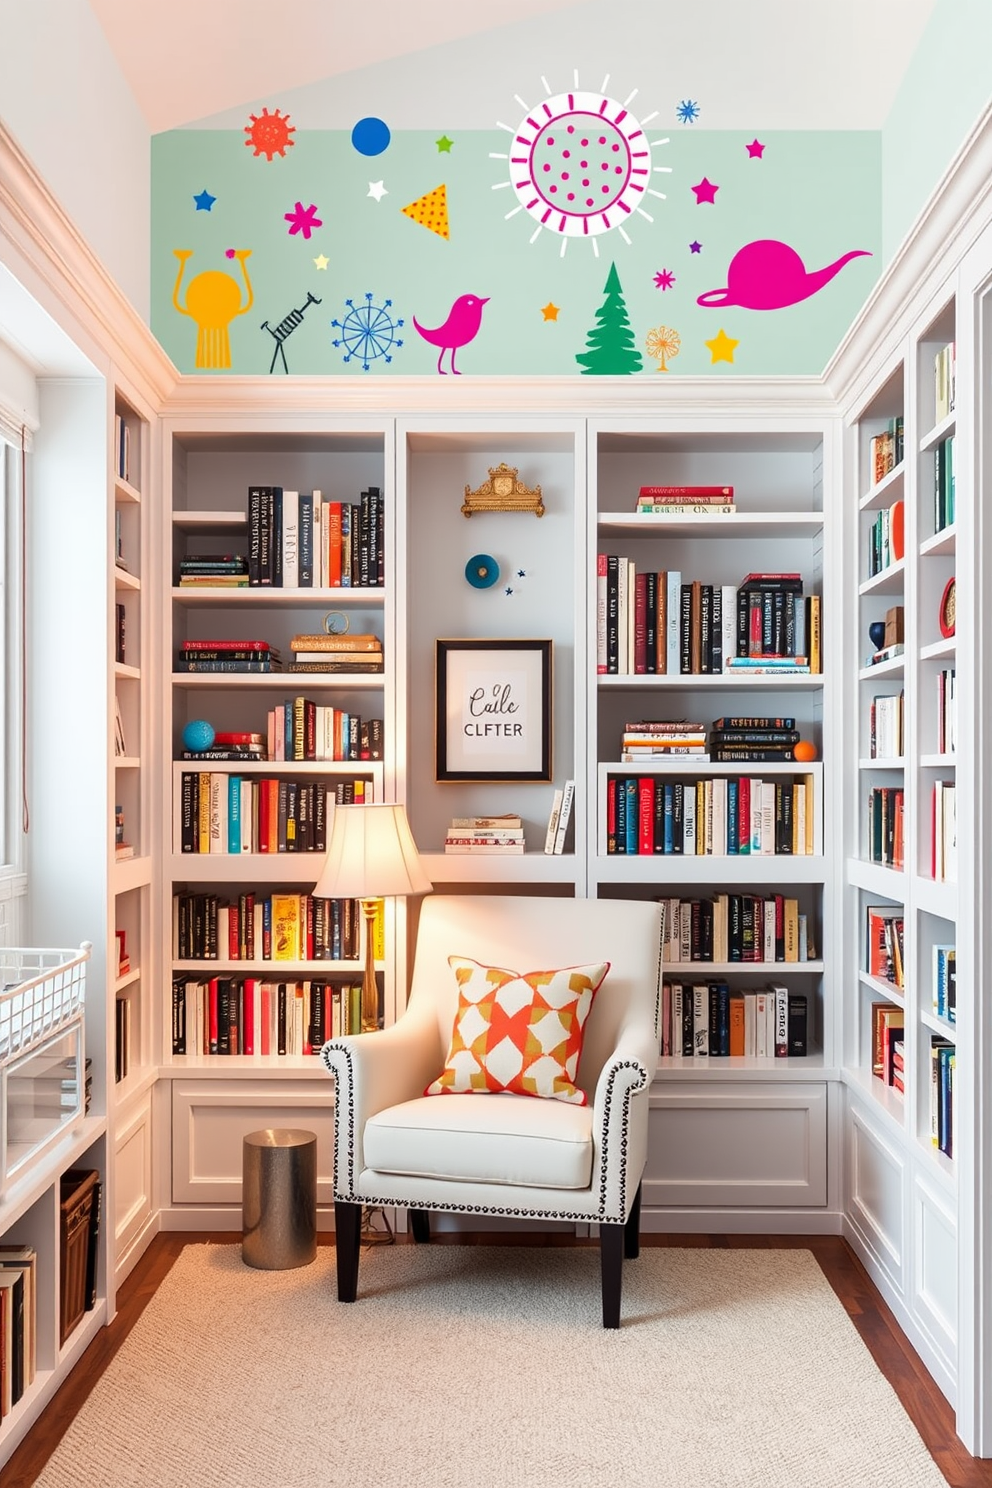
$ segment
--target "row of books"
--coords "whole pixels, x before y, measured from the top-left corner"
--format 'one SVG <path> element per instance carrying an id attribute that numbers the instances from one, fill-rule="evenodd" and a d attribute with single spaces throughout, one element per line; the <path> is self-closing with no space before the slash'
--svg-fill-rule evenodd
<path id="1" fill-rule="evenodd" d="M 575 783 L 574 779 L 567 779 L 562 787 L 554 790 L 552 804 L 545 836 L 544 851 L 546 855 L 563 855 L 565 848 L 566 840 L 574 803 Z"/>
<path id="2" fill-rule="evenodd" d="M 265 737 L 268 759 L 275 761 L 369 761 L 382 759 L 384 731 L 382 717 L 365 718 L 348 710 L 318 703 L 304 696 L 298 696 L 268 711 Z"/>
<path id="3" fill-rule="evenodd" d="M 641 514 L 676 517 L 680 518 L 701 516 L 706 517 L 733 514 L 736 510 L 733 485 L 693 485 L 687 486 L 667 485 L 641 485 L 634 510 Z"/>
<path id="4" fill-rule="evenodd" d="M 804 962 L 814 959 L 816 953 L 807 915 L 800 912 L 798 899 L 779 893 L 722 892 L 710 897 L 689 898 L 667 897 L 659 901 L 662 911 L 662 954 L 664 963 L 771 963 Z"/>
<path id="5" fill-rule="evenodd" d="M 904 911 L 902 906 L 869 904 L 866 908 L 866 950 L 865 963 L 868 973 L 874 978 L 889 982 L 899 990 L 905 987 L 904 929 Z"/>
<path id="6" fill-rule="evenodd" d="M 662 994 L 661 1055 L 698 1058 L 724 1057 L 765 1058 L 806 1057 L 809 1048 L 808 997 L 777 983 L 754 990 L 734 990 L 723 980 L 685 982 L 664 980 Z"/>
<path id="7" fill-rule="evenodd" d="M 930 1133 L 932 1145 L 949 1158 L 954 1157 L 955 1121 L 955 1087 L 956 1047 L 951 1041 L 932 1034 L 930 1050 Z"/>
<path id="8" fill-rule="evenodd" d="M 0 1420 L 8 1415 L 35 1378 L 37 1365 L 37 1253 L 33 1246 L 26 1244 L 3 1244 L 0 1248 Z"/>
<path id="9" fill-rule="evenodd" d="M 957 735 L 957 715 L 956 668 L 942 668 L 937 674 L 936 680 L 937 694 L 937 752 L 951 754 L 956 753 Z"/>
<path id="10" fill-rule="evenodd" d="M 893 501 L 891 506 L 877 512 L 867 526 L 866 536 L 867 548 L 867 577 L 874 577 L 905 557 L 905 508 L 903 499 Z"/>
<path id="11" fill-rule="evenodd" d="M 870 1007 L 872 1074 L 886 1085 L 902 1092 L 904 1088 L 904 1040 L 905 1010 L 898 1004 L 882 1001 L 874 1001 Z"/>
<path id="12" fill-rule="evenodd" d="M 115 1033 L 114 1056 L 114 1075 L 115 1083 L 119 1083 L 126 1079 L 130 1068 L 131 1014 L 131 998 L 125 994 L 115 998 Z"/>
<path id="13" fill-rule="evenodd" d="M 180 588 L 203 588 L 222 587 L 235 588 L 248 587 L 249 577 L 249 568 L 247 555 L 243 553 L 191 553 L 181 557 L 178 566 L 178 583 Z"/>
<path id="14" fill-rule="evenodd" d="M 328 836 L 328 796 L 334 804 L 363 804 L 373 798 L 373 782 L 360 779 L 333 782 L 219 772 L 184 770 L 181 774 L 175 837 L 182 854 L 315 853 L 326 851 Z"/>
<path id="15" fill-rule="evenodd" d="M 682 781 L 652 776 L 609 776 L 606 789 L 606 850 L 608 854 L 645 855 L 811 855 L 814 850 L 814 776 L 763 780 L 749 776 L 713 777 Z"/>
<path id="16" fill-rule="evenodd" d="M 869 752 L 871 758 L 889 760 L 902 758 L 904 748 L 904 693 L 901 689 L 898 694 L 883 694 L 873 696 L 869 706 Z"/>
<path id="17" fill-rule="evenodd" d="M 956 518 L 956 502 L 955 443 L 954 436 L 949 436 L 936 446 L 934 453 L 934 531 L 938 532 L 952 525 Z"/>
<path id="18" fill-rule="evenodd" d="M 819 595 L 804 595 L 802 576 L 796 573 L 748 573 L 739 585 L 684 580 L 681 570 L 638 570 L 633 559 L 601 552 L 597 559 L 597 673 L 602 674 L 716 674 L 737 670 L 820 671 L 821 609 Z"/>
<path id="19" fill-rule="evenodd" d="M 954 945 L 946 944 L 935 944 L 932 949 L 932 1001 L 933 1011 L 940 1017 L 945 1019 L 950 1023 L 956 1023 L 956 949 Z"/>
<path id="20" fill-rule="evenodd" d="M 277 485 L 251 485 L 248 490 L 248 584 L 290 588 L 379 587 L 384 583 L 384 510 L 380 487 L 369 486 L 355 503 L 330 499 L 318 490 L 308 492 L 285 489 Z"/>
<path id="21" fill-rule="evenodd" d="M 361 1031 L 361 980 L 342 983 L 316 980 L 270 982 L 255 978 L 214 977 L 199 979 L 175 975 L 172 981 L 172 1051 L 174 1055 L 317 1055 L 327 1039 Z"/>
<path id="22" fill-rule="evenodd" d="M 934 781 L 931 794 L 931 874 L 935 880 L 953 882 L 957 880 L 956 803 L 955 781 Z"/>
<path id="23" fill-rule="evenodd" d="M 956 393 L 956 343 L 950 342 L 941 347 L 934 355 L 933 379 L 934 383 L 935 423 L 939 423 L 955 409 Z"/>
<path id="24" fill-rule="evenodd" d="M 444 841 L 444 852 L 448 854 L 504 855 L 522 855 L 525 850 L 523 821 L 519 814 L 505 813 L 498 816 L 463 816 L 451 818 Z"/>
<path id="25" fill-rule="evenodd" d="M 248 889 L 229 899 L 212 892 L 180 891 L 173 896 L 172 946 L 175 960 L 309 961 L 351 960 L 359 958 L 361 917 L 358 900 L 323 897 L 293 892 L 262 892 Z M 379 912 L 373 932 L 375 952 L 381 953 L 382 922 Z"/>
<path id="26" fill-rule="evenodd" d="M 871 787 L 868 794 L 866 810 L 868 859 L 872 862 L 902 870 L 905 864 L 904 791 L 902 787 L 882 787 Z"/>
<path id="27" fill-rule="evenodd" d="M 329 673 L 381 673 L 384 669 L 384 654 L 381 638 L 373 633 L 317 634 L 299 634 L 293 636 L 290 644 L 292 655 L 291 672 Z"/>
<path id="28" fill-rule="evenodd" d="M 887 419 L 885 428 L 871 437 L 869 443 L 869 469 L 870 483 L 874 485 L 881 481 L 887 474 L 904 460 L 904 420 L 902 415 L 897 415 Z"/>

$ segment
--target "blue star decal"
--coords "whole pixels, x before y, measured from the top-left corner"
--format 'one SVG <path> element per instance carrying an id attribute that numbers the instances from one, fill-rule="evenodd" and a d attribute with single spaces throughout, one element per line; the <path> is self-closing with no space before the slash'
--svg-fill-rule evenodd
<path id="1" fill-rule="evenodd" d="M 522 578 L 526 576 L 526 572 L 522 569 L 517 570 L 517 577 Z"/>
<path id="2" fill-rule="evenodd" d="M 196 211 L 210 211 L 216 199 L 205 189 L 193 198 L 196 204 Z"/>
<path id="3" fill-rule="evenodd" d="M 505 595 L 508 596 L 512 595 L 513 591 L 512 587 L 507 587 L 505 590 Z"/>

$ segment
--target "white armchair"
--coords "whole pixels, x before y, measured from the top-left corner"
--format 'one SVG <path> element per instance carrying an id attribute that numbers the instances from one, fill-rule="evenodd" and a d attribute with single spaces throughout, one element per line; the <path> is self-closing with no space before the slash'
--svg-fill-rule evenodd
<path id="1" fill-rule="evenodd" d="M 623 1259 L 638 1256 L 640 1185 L 646 1157 L 649 1086 L 657 1064 L 660 1026 L 660 908 L 655 903 L 620 900 L 437 895 L 422 904 L 410 1001 L 398 1021 L 384 1031 L 331 1040 L 322 1050 L 322 1060 L 335 1077 L 334 1178 L 338 1298 L 353 1302 L 357 1295 L 362 1206 L 406 1206 L 415 1241 L 430 1240 L 429 1213 L 435 1212 L 598 1223 L 601 1254 L 603 1326 L 619 1327 Z M 585 1106 L 518 1093 L 423 1095 L 445 1064 L 459 993 L 448 958 L 453 955 L 521 972 L 607 961 L 611 964 L 589 1013 L 576 1083 L 589 1097 Z"/>

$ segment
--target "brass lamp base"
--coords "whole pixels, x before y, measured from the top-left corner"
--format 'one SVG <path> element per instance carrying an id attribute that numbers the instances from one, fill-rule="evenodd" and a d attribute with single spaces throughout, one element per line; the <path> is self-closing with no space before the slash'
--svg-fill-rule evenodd
<path id="1" fill-rule="evenodd" d="M 362 908 L 365 918 L 365 960 L 361 998 L 361 1032 L 377 1031 L 379 1006 L 378 986 L 375 974 L 373 932 L 378 903 L 376 898 L 361 899 Z"/>

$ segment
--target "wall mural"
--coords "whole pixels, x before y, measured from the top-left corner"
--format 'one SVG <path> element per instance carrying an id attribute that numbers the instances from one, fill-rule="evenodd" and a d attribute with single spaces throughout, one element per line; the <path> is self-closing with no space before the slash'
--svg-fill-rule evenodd
<path id="1" fill-rule="evenodd" d="M 875 282 L 880 244 L 880 140 L 862 132 L 751 134 L 701 129 L 702 102 L 686 98 L 660 105 L 640 113 L 636 91 L 582 88 L 576 74 L 570 88 L 556 90 L 543 78 L 536 103 L 515 96 L 515 123 L 496 122 L 493 131 L 402 131 L 372 113 L 345 130 L 309 130 L 286 109 L 269 105 L 247 115 L 243 130 L 173 130 L 152 141 L 152 329 L 181 371 L 322 375 L 695 375 L 820 373 Z"/>

